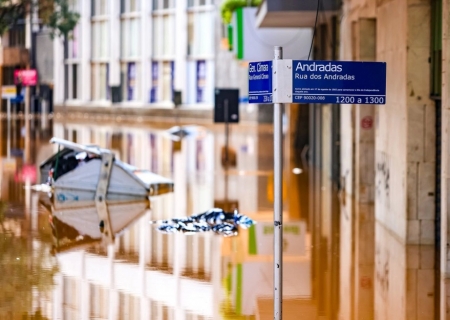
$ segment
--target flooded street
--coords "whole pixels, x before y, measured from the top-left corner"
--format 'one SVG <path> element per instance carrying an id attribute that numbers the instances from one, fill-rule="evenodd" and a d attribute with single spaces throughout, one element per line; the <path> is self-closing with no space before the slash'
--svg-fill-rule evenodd
<path id="1" fill-rule="evenodd" d="M 132 124 L 92 119 L 74 119 L 63 124 L 63 119 L 32 119 L 28 124 L 20 117 L 14 118 L 9 125 L 4 116 L 1 125 L 2 157 L 0 231 L 0 319 L 160 319 L 167 320 L 234 319 L 273 319 L 273 133 L 271 124 L 239 124 L 231 127 L 229 165 L 223 165 L 224 127 L 219 125 L 197 126 L 180 140 L 170 129 L 176 124 L 161 122 Z M 404 246 L 361 210 L 361 218 L 355 219 L 339 209 L 345 198 L 333 180 L 332 150 L 323 138 L 320 152 L 311 147 L 308 160 L 304 156 L 300 133 L 286 124 L 285 149 L 284 206 L 284 319 L 397 319 L 397 311 L 415 309 L 418 316 L 407 319 L 430 319 L 428 311 L 422 318 L 419 310 L 434 310 L 434 246 Z M 54 136 L 78 143 L 111 149 L 121 161 L 173 180 L 175 191 L 150 197 L 150 201 L 107 202 L 103 209 L 94 203 L 86 206 L 69 193 L 49 195 L 30 188 L 48 178 L 40 176 L 39 165 L 59 149 L 48 141 Z M 257 222 L 248 229 L 239 227 L 235 236 L 226 237 L 209 231 L 193 233 L 188 232 L 164 233 L 149 221 L 187 217 L 216 207 L 232 213 L 233 208 Z M 107 210 L 114 235 L 108 240 L 101 231 L 100 210 Z M 416 304 L 407 306 L 399 291 L 402 287 L 415 298 Z M 322 164 L 319 170 L 315 165 L 319 157 Z M 414 288 L 415 276 L 422 283 Z M 423 282 L 421 274 L 426 274 L 428 281 Z"/>

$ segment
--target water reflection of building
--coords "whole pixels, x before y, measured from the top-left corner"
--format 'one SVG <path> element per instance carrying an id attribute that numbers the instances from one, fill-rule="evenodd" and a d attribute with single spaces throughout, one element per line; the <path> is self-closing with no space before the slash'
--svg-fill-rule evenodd
<path id="1" fill-rule="evenodd" d="M 223 246 L 224 262 L 228 267 L 224 276 L 227 280 L 228 294 L 237 316 L 255 316 L 259 319 L 273 319 L 273 263 L 272 259 L 273 241 L 273 223 L 271 219 L 271 214 L 260 213 L 256 215 L 259 219 L 257 224 L 244 232 L 240 233 L 238 237 L 226 239 Z M 283 252 L 284 256 L 283 275 L 283 297 L 285 305 L 283 311 L 288 320 L 290 316 L 300 317 L 308 314 L 314 320 L 317 313 L 317 303 L 313 300 L 310 240 L 310 235 L 307 234 L 305 221 L 293 221 L 286 216 L 284 224 Z"/>
<path id="2" fill-rule="evenodd" d="M 163 235 L 147 222 L 161 209 L 154 208 L 116 239 L 115 245 L 108 248 L 107 252 L 93 248 L 86 251 L 67 252 L 57 255 L 61 272 L 58 276 L 54 296 L 55 317 L 66 319 L 89 319 L 93 317 L 101 319 L 188 319 L 192 316 L 214 317 L 218 310 L 218 302 L 214 300 L 218 277 L 214 272 L 220 272 L 220 267 L 217 263 L 220 253 L 217 249 L 218 243 L 213 239 L 204 239 L 195 245 L 187 241 L 186 237 L 193 239 L 198 237 L 179 235 Z M 172 200 L 165 196 L 159 208 L 164 209 L 164 203 Z M 188 253 L 196 259 L 187 258 Z M 192 249 L 186 251 L 188 245 Z"/>
<path id="3" fill-rule="evenodd" d="M 0 253 L 3 265 L 1 269 L 3 276 L 0 282 L 0 305 L 0 319 L 10 319 L 31 318 L 38 315 L 51 319 L 52 315 L 52 279 L 56 271 L 56 262 L 50 253 L 50 245 L 49 240 L 50 230 L 46 215 L 40 214 L 38 206 L 38 197 L 28 193 L 28 200 L 30 207 L 19 205 L 2 196 L 0 203 L 0 234 L 1 240 Z M 15 288 L 13 290 L 7 288 Z"/>
<path id="4" fill-rule="evenodd" d="M 220 293 L 220 239 L 209 234 L 200 234 L 193 236 L 177 235 L 166 235 L 159 232 L 148 221 L 182 216 L 207 210 L 213 206 L 213 161 L 211 135 L 187 138 L 182 142 L 180 150 L 176 149 L 170 137 L 162 130 L 126 129 L 111 130 L 107 127 L 98 127 L 94 130 L 87 126 L 75 125 L 69 127 L 69 137 L 80 143 L 95 144 L 111 147 L 121 159 L 141 168 L 146 168 L 173 178 L 177 187 L 173 194 L 151 198 L 151 210 L 142 218 L 116 238 L 114 246 L 109 247 L 107 251 L 94 248 L 84 251 L 61 253 L 57 256 L 61 267 L 55 291 L 55 317 L 82 319 L 93 317 L 119 319 L 198 319 L 215 317 L 218 313 Z M 62 127 L 55 125 L 55 136 Z"/>
<path id="5" fill-rule="evenodd" d="M 206 133 L 184 138 L 181 143 L 174 143 L 167 134 L 168 124 L 156 124 L 151 128 L 137 126 L 133 129 L 111 124 L 97 124 L 69 122 L 65 124 L 69 137 L 79 143 L 93 143 L 112 148 L 121 159 L 144 169 L 148 169 L 173 178 L 175 184 L 174 201 L 153 201 L 151 219 L 162 219 L 180 215 L 187 215 L 209 209 L 216 203 L 232 202 L 237 204 L 240 211 L 261 222 L 260 226 L 271 219 L 273 195 L 272 190 L 272 134 L 269 126 L 237 126 L 232 128 L 230 143 L 237 155 L 237 164 L 226 172 L 222 167 L 220 155 L 224 141 L 223 128 L 218 126 L 208 126 Z M 329 291 L 333 278 L 329 271 L 338 272 L 333 268 L 328 253 L 329 247 L 325 242 L 332 243 L 334 234 L 330 226 L 331 212 L 318 202 L 309 214 L 306 202 L 308 189 L 303 180 L 309 181 L 307 177 L 292 174 L 294 168 L 308 169 L 299 165 L 295 149 L 291 149 L 295 139 L 295 125 L 288 129 L 287 149 L 291 160 L 288 164 L 286 184 L 286 221 L 302 224 L 305 228 L 301 233 L 306 242 L 307 253 L 298 254 L 294 257 L 289 257 L 286 263 L 287 291 L 289 295 L 286 300 L 292 314 L 299 312 L 316 316 L 328 316 L 331 312 L 331 300 L 334 295 Z M 180 276 L 203 281 L 226 277 L 228 263 L 232 264 L 236 282 L 238 269 L 245 273 L 254 274 L 259 277 L 250 277 L 242 282 L 255 288 L 250 300 L 242 300 L 240 308 L 234 295 L 230 304 L 235 317 L 245 311 L 248 316 L 258 314 L 264 318 L 269 312 L 265 306 L 272 304 L 266 300 L 271 298 L 270 283 L 258 280 L 271 270 L 271 252 L 255 255 L 248 252 L 249 233 L 244 231 L 235 242 L 235 246 L 225 251 L 222 261 L 209 259 L 211 250 L 218 250 L 217 238 L 205 234 L 192 237 L 175 236 L 152 233 L 145 236 L 145 242 L 151 243 L 151 259 L 145 263 L 147 270 L 173 272 L 177 263 L 173 260 L 176 255 L 175 248 L 183 248 L 185 254 L 178 261 L 184 265 Z M 116 245 L 116 259 L 121 257 L 118 246 L 129 248 L 125 255 L 137 265 L 142 258 L 137 248 L 126 244 L 133 228 L 126 232 Z M 325 194 L 321 189 L 326 181 L 326 174 L 321 179 L 313 191 Z M 55 136 L 63 136 L 63 124 L 55 123 Z M 219 297 L 224 290 L 218 279 L 217 289 L 210 292 Z M 318 158 L 317 163 L 331 164 L 331 159 L 322 160 Z M 318 172 L 317 175 L 310 174 L 311 179 L 321 178 Z M 216 297 L 216 306 L 221 301 Z M 244 310 L 243 305 L 249 306 Z M 316 201 L 321 201 L 319 196 Z"/>

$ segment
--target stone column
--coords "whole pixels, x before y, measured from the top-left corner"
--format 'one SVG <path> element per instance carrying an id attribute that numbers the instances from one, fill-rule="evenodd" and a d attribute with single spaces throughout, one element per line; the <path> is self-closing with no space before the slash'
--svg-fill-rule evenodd
<path id="1" fill-rule="evenodd" d="M 354 116 L 354 107 L 351 105 L 340 105 L 341 111 L 340 115 L 341 129 L 341 164 L 340 168 L 341 186 L 339 194 L 340 204 L 340 245 L 339 278 L 340 296 L 345 296 L 348 298 L 339 300 L 339 317 L 343 319 L 354 319 L 352 315 L 354 308 L 353 264 L 354 256 L 352 244 L 354 241 L 354 208 L 353 204 L 354 190 L 354 177 L 355 173 L 354 162 L 355 129 Z M 353 41 L 352 34 L 352 24 L 351 11 L 352 1 L 345 1 L 342 8 L 343 14 L 346 18 L 342 22 L 340 26 L 341 39 L 339 57 L 343 60 L 351 60 L 355 58 L 352 54 Z"/>
<path id="2" fill-rule="evenodd" d="M 442 0 L 442 98 L 442 131 L 441 154 L 442 158 L 441 177 L 441 243 L 440 262 L 441 260 L 440 271 L 441 278 L 440 285 L 440 319 L 448 319 L 450 312 L 450 289 L 450 249 L 448 245 L 450 230 L 450 221 L 449 217 L 450 211 L 450 205 L 448 193 L 450 178 L 450 157 L 448 157 L 450 138 L 449 134 L 450 124 L 450 0 Z"/>
<path id="3" fill-rule="evenodd" d="M 434 319 L 434 270 L 435 210 L 434 206 L 435 178 L 435 105 L 429 98 L 430 93 L 429 85 L 430 15 L 430 3 L 402 0 L 402 1 L 377 3 L 377 60 L 387 61 L 387 105 L 377 107 L 376 128 L 376 189 L 375 193 L 376 221 L 375 280 L 375 310 L 383 310 L 375 318 Z"/>
<path id="4" fill-rule="evenodd" d="M 374 272 L 374 255 L 375 233 L 374 217 L 375 165 L 375 105 L 355 105 L 354 120 L 355 137 L 354 164 L 354 188 L 355 192 L 354 201 L 355 206 L 354 242 L 355 257 L 354 266 L 354 313 L 355 319 L 373 319 L 374 313 L 374 298 L 373 294 Z M 376 61 L 376 20 L 372 18 L 363 18 L 356 21 L 353 25 L 353 36 L 355 53 L 359 61 Z"/>

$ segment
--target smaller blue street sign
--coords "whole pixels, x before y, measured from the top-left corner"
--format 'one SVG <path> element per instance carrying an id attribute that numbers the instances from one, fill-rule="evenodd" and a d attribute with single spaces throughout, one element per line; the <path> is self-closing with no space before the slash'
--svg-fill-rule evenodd
<path id="1" fill-rule="evenodd" d="M 293 98 L 293 103 L 322 103 L 345 104 L 386 104 L 386 63 L 382 62 L 324 61 L 313 61 L 293 60 L 292 66 Z"/>
<path id="2" fill-rule="evenodd" d="M 262 61 L 258 62 L 253 62 L 249 63 L 249 92 L 248 103 L 264 103 L 268 104 L 272 103 L 272 61 Z"/>
<path id="3" fill-rule="evenodd" d="M 11 101 L 11 103 L 21 103 L 25 100 L 24 99 L 23 95 L 18 95 L 15 97 L 10 99 Z"/>

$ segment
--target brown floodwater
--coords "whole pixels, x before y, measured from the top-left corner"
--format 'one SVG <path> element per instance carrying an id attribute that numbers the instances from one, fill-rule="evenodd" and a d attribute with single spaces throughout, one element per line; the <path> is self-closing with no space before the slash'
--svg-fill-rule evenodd
<path id="1" fill-rule="evenodd" d="M 222 153 L 225 141 L 223 125 L 206 125 L 193 128 L 191 133 L 177 142 L 168 130 L 175 124 L 166 122 L 126 124 L 115 121 L 72 120 L 63 124 L 61 119 L 34 119 L 27 122 L 19 116 L 9 122 L 3 116 L 1 128 L 0 274 L 0 319 L 146 319 L 179 320 L 222 319 L 273 319 L 273 267 L 272 262 L 273 238 L 273 145 L 271 124 L 246 124 L 232 125 L 230 139 L 229 166 L 223 166 Z M 284 191 L 284 288 L 284 319 L 413 319 L 404 317 L 411 309 L 401 294 L 412 266 L 401 260 L 406 250 L 417 250 L 417 255 L 433 260 L 434 248 L 422 247 L 407 248 L 388 233 L 376 228 L 374 219 L 353 222 L 347 213 L 339 210 L 342 201 L 346 201 L 333 180 L 330 146 L 323 138 L 317 152 L 306 159 L 301 141 L 309 141 L 292 124 L 286 128 Z M 113 150 L 118 159 L 142 169 L 150 170 L 174 181 L 174 192 L 131 203 L 106 203 L 112 224 L 122 225 L 109 242 L 95 237 L 98 232 L 98 206 L 90 205 L 57 204 L 54 196 L 34 190 L 32 186 L 40 182 L 39 164 L 58 150 L 48 142 L 54 136 L 83 144 L 93 144 Z M 183 217 L 202 212 L 215 207 L 237 210 L 257 221 L 250 229 L 239 229 L 237 236 L 225 237 L 208 232 L 192 234 L 163 234 L 149 221 Z M 416 314 L 427 315 L 416 319 L 433 319 L 434 297 L 422 301 L 421 290 L 430 293 L 429 285 L 413 292 L 417 297 Z M 366 231 L 355 238 L 355 223 Z M 319 156 L 321 165 L 317 167 L 311 158 Z"/>

